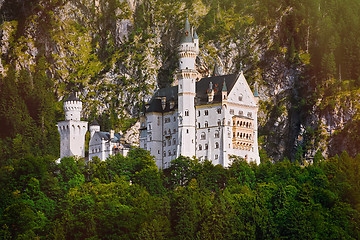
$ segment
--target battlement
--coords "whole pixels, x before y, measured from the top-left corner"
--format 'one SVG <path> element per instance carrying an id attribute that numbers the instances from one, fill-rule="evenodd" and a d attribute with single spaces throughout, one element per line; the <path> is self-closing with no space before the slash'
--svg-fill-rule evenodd
<path id="1" fill-rule="evenodd" d="M 65 112 L 65 120 L 76 120 L 80 121 L 80 116 L 82 109 L 82 102 L 80 101 L 73 100 L 71 101 L 65 101 L 63 107 L 63 108 Z"/>

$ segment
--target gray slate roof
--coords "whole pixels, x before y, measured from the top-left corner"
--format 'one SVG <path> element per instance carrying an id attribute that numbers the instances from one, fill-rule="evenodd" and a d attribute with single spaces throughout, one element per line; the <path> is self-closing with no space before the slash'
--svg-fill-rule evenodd
<path id="1" fill-rule="evenodd" d="M 181 43 L 188 43 L 186 42 L 190 43 L 193 42 L 192 39 L 191 33 L 191 29 L 190 24 L 188 18 L 186 18 L 184 32 L 182 34 Z"/>
<path id="2" fill-rule="evenodd" d="M 214 98 L 212 103 L 221 103 L 222 99 L 221 93 L 224 86 L 224 81 L 226 85 L 226 89 L 230 92 L 234 86 L 238 76 L 237 74 L 230 74 L 232 75 L 215 76 L 203 78 L 200 81 L 196 82 L 196 94 L 195 105 L 203 105 L 208 104 L 208 99 L 207 90 L 208 92 L 210 82 L 212 82 L 213 88 L 215 93 Z M 178 86 L 171 87 L 159 89 L 154 95 L 147 105 L 146 112 L 157 112 L 161 113 L 166 112 L 173 111 L 177 109 L 178 103 Z M 166 104 L 163 110 L 161 102 L 161 97 L 166 97 Z M 175 107 L 171 108 L 171 101 L 174 101 L 174 106 Z"/>
<path id="3" fill-rule="evenodd" d="M 65 102 L 68 101 L 80 101 L 80 99 L 76 97 L 77 96 L 73 93 L 71 93 L 67 99 L 66 98 Z"/>
<path id="4" fill-rule="evenodd" d="M 100 137 L 100 138 L 105 140 L 106 141 L 110 141 L 110 132 L 109 134 L 109 132 L 105 132 L 99 131 L 101 132 L 95 132 L 94 136 L 95 135 L 96 135 Z M 111 141 L 112 142 L 116 143 L 120 143 L 120 140 L 124 138 L 124 136 L 119 133 L 114 133 L 114 137 Z M 125 147 L 130 147 L 128 148 L 132 147 L 127 143 L 124 144 Z"/>

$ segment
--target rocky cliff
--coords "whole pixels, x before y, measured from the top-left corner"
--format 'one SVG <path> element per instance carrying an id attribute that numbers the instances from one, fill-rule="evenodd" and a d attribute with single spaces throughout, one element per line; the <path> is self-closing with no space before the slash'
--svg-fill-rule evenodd
<path id="1" fill-rule="evenodd" d="M 177 67 L 176 48 L 187 11 L 200 37 L 201 53 L 197 61 L 199 71 L 205 76 L 211 74 L 215 69 L 225 74 L 238 72 L 242 68 L 250 85 L 258 84 L 260 92 L 260 135 L 262 148 L 274 161 L 287 157 L 295 160 L 312 159 L 317 152 L 326 155 L 333 155 L 345 150 L 354 155 L 360 150 L 359 127 L 360 34 L 357 28 L 360 22 L 357 12 L 360 8 L 358 2 L 347 0 L 341 4 L 334 1 L 270 1 L 226 1 L 204 0 L 189 1 L 141 0 L 1 0 L 1 74 L 5 77 L 11 65 L 18 71 L 23 70 L 34 72 L 40 58 L 45 57 L 47 64 L 47 76 L 53 80 L 55 95 L 59 101 L 70 92 L 80 92 L 85 105 L 84 118 L 91 120 L 97 117 L 105 128 L 128 129 L 136 123 L 142 99 L 152 95 L 156 88 L 170 85 L 174 81 L 173 74 Z M 129 135 L 135 141 L 133 127 Z"/>

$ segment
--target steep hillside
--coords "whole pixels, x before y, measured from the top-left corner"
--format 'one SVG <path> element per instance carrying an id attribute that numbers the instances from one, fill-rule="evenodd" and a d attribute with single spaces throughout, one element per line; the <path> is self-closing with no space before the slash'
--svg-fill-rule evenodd
<path id="1" fill-rule="evenodd" d="M 242 67 L 251 87 L 256 83 L 260 86 L 260 116 L 262 147 L 273 160 L 280 160 L 286 157 L 296 160 L 312 158 L 316 152 L 333 155 L 346 150 L 353 156 L 360 148 L 359 130 L 360 44 L 360 6 L 356 0 L 335 1 L 311 0 L 294 1 L 290 0 L 267 1 L 263 0 L 228 0 L 224 1 L 206 0 L 187 1 L 161 0 L 5 0 L 1 2 L 1 91 L 5 88 L 5 79 L 16 82 L 17 94 L 24 102 L 23 119 L 34 107 L 45 113 L 41 105 L 31 105 L 29 99 L 25 99 L 21 93 L 21 79 L 28 79 L 23 83 L 33 90 L 41 60 L 45 62 L 46 77 L 51 80 L 51 86 L 40 85 L 45 89 L 53 88 L 55 101 L 60 101 L 69 93 L 75 91 L 80 92 L 85 105 L 84 118 L 90 120 L 98 117 L 104 129 L 114 128 L 126 130 L 136 122 L 140 103 L 154 92 L 155 88 L 170 85 L 173 80 L 173 73 L 177 67 L 176 48 L 187 11 L 200 37 L 201 51 L 198 61 L 198 69 L 204 76 L 212 73 L 215 67 L 224 74 L 238 72 Z M 10 130 L 1 137 L 9 136 L 14 137 L 20 132 L 7 111 L 10 103 L 4 100 L 8 95 L 1 95 L 0 127 Z M 62 118 L 61 103 L 56 103 L 52 114 L 48 122 L 54 122 Z M 39 115 L 29 113 L 29 124 L 38 119 L 37 130 L 44 126 Z M 12 68 L 15 72 L 13 77 L 8 75 Z"/>

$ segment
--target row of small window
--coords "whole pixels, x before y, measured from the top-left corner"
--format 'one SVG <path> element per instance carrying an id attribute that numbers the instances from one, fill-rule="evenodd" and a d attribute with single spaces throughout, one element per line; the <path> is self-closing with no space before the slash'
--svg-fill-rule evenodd
<path id="1" fill-rule="evenodd" d="M 166 130 L 164 130 L 164 135 L 168 135 L 166 134 L 171 135 L 171 129 L 168 129 L 168 131 Z M 176 133 L 176 129 L 174 127 L 173 132 L 174 135 Z"/>
<path id="2" fill-rule="evenodd" d="M 167 145 L 166 142 L 166 140 L 163 141 L 163 146 L 166 147 L 166 145 L 170 146 L 171 146 L 171 139 L 168 139 L 167 141 Z M 176 140 L 177 139 L 173 138 L 173 145 L 176 145 Z"/>
<path id="3" fill-rule="evenodd" d="M 208 110 L 204 110 L 204 115 L 207 116 L 208 116 L 209 112 Z M 220 114 L 221 114 L 221 108 L 217 108 L 217 113 Z M 198 111 L 198 116 L 201 116 L 201 110 Z"/>
<path id="4" fill-rule="evenodd" d="M 168 156 L 176 156 L 176 151 L 174 148 L 173 153 L 171 153 L 171 150 L 168 150 Z M 163 157 L 166 157 L 167 155 L 166 151 L 163 152 Z"/>
<path id="5" fill-rule="evenodd" d="M 166 117 L 164 120 L 165 123 L 170 123 L 171 122 L 171 118 L 170 117 Z M 175 122 L 176 122 L 176 118 L 174 115 L 173 120 Z"/>
<path id="6" fill-rule="evenodd" d="M 201 144 L 198 145 L 198 149 L 199 151 L 203 150 L 203 148 Z M 215 142 L 215 149 L 218 149 L 219 147 L 219 143 L 217 142 Z M 204 150 L 208 150 L 208 144 L 205 144 L 204 146 Z"/>
<path id="7" fill-rule="evenodd" d="M 252 123 L 251 122 L 241 121 L 233 121 L 233 126 L 238 126 L 243 127 L 250 128 L 252 127 Z"/>
<path id="8" fill-rule="evenodd" d="M 209 127 L 209 125 L 207 121 L 205 121 L 204 127 L 207 128 Z M 217 122 L 217 126 L 221 126 L 221 120 L 218 120 Z M 198 128 L 201 128 L 201 124 L 199 121 L 198 126 Z"/>
<path id="9" fill-rule="evenodd" d="M 215 153 L 214 158 L 216 161 L 219 157 L 219 155 L 217 154 L 216 155 Z M 197 158 L 201 161 L 203 158 L 203 156 L 200 156 Z M 204 160 L 208 160 L 208 157 L 206 156 L 204 156 Z"/>
<path id="10" fill-rule="evenodd" d="M 243 111 L 239 111 L 238 114 L 240 116 L 244 116 L 244 112 Z M 252 112 L 248 112 L 247 115 L 247 117 L 251 118 L 252 116 Z M 235 113 L 234 109 L 230 109 L 230 114 L 234 115 Z"/>
<path id="11" fill-rule="evenodd" d="M 252 144 L 240 142 L 235 142 L 237 143 L 233 143 L 233 149 L 237 149 L 249 151 L 253 150 L 252 148 Z"/>
<path id="12" fill-rule="evenodd" d="M 101 151 L 100 149 L 92 149 L 92 153 L 97 153 Z"/>
<path id="13" fill-rule="evenodd" d="M 239 132 L 235 133 L 234 131 L 233 133 L 233 138 L 238 137 L 238 138 L 242 138 L 250 140 L 252 139 L 252 134 L 247 134 Z"/>
<path id="14" fill-rule="evenodd" d="M 204 132 L 202 132 L 200 136 L 201 141 L 202 140 L 205 140 L 206 138 L 206 133 Z M 219 134 L 220 135 L 219 131 L 216 131 L 214 135 L 215 138 L 219 138 Z"/>

